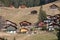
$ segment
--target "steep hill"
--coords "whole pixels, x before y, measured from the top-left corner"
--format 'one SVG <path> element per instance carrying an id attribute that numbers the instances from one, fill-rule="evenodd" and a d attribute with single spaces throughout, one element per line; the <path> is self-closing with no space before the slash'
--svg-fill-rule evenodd
<path id="1" fill-rule="evenodd" d="M 36 6 L 38 7 L 25 8 L 18 8 L 20 9 L 6 7 L 0 7 L 0 16 L 6 17 L 4 18 L 12 21 L 18 24 L 20 24 L 18 23 L 22 21 L 26 21 L 26 20 L 32 23 L 36 23 L 38 20 L 38 16 L 40 8 L 40 6 Z M 59 8 L 60 6 L 60 2 L 58 1 L 44 5 L 43 6 L 43 10 L 47 12 L 46 13 L 49 15 L 52 15 L 59 14 L 60 12 L 58 9 L 55 9 L 53 10 L 49 7 L 54 4 L 56 4 Z M 32 15 L 31 12 L 31 11 L 35 10 L 38 12 L 36 15 Z"/>
<path id="2" fill-rule="evenodd" d="M 22 21 L 25 21 L 26 20 L 32 23 L 35 23 L 37 21 L 38 15 L 39 14 L 36 15 L 30 14 L 32 10 L 38 10 L 38 14 L 39 12 L 39 7 L 32 7 L 34 8 L 30 8 L 20 9 L 22 8 L 18 9 L 12 8 L 13 9 L 9 8 L 0 8 L 0 15 L 6 18 L 7 19 L 12 21 L 18 23 Z"/>

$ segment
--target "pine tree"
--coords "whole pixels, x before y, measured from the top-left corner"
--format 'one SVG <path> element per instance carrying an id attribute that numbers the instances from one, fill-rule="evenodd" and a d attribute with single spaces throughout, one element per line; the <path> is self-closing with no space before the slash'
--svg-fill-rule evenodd
<path id="1" fill-rule="evenodd" d="M 19 7 L 19 0 L 14 0 L 10 1 L 12 2 L 14 7 L 17 8 Z"/>
<path id="2" fill-rule="evenodd" d="M 17 8 L 22 4 L 24 4 L 28 6 L 28 7 L 32 7 L 42 5 L 46 4 L 46 0 L 0 0 L 1 1 L 6 5 L 4 6 L 8 6 L 7 7 L 12 3 L 14 4 L 12 5 L 16 8 Z M 55 0 L 48 0 L 49 2 L 50 3 L 54 1 L 57 1 Z"/>
<path id="3" fill-rule="evenodd" d="M 2 2 L 3 2 L 6 7 L 8 7 L 10 4 L 10 0 L 0 0 Z"/>
<path id="4" fill-rule="evenodd" d="M 40 2 L 40 0 L 33 0 L 33 6 L 39 6 Z"/>
<path id="5" fill-rule="evenodd" d="M 43 21 L 48 18 L 46 18 L 46 13 L 42 8 L 42 6 L 41 6 L 38 19 L 40 20 L 38 21 Z"/>

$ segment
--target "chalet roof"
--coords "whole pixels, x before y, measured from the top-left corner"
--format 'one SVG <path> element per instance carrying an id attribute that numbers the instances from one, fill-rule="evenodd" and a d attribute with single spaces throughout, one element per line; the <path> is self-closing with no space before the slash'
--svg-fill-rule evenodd
<path id="1" fill-rule="evenodd" d="M 23 21 L 19 23 L 25 23 L 23 22 L 27 23 L 31 23 L 27 21 Z"/>
<path id="2" fill-rule="evenodd" d="M 33 23 L 31 23 L 27 21 L 23 21 L 19 23 L 20 25 L 21 27 L 21 25 L 26 26 L 28 26 L 32 24 Z"/>
<path id="3" fill-rule="evenodd" d="M 58 6 L 54 4 L 53 3 L 50 7 L 51 9 L 55 9 L 59 7 Z"/>
<path id="4" fill-rule="evenodd" d="M 6 22 L 9 22 L 12 24 L 10 25 L 17 26 L 17 24 L 9 20 L 6 20 Z M 7 23 L 7 24 L 8 24 L 9 23 Z"/>

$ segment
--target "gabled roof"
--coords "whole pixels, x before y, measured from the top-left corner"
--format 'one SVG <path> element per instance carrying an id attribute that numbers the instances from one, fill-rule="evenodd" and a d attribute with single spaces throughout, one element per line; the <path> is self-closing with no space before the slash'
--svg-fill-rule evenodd
<path id="1" fill-rule="evenodd" d="M 28 26 L 30 25 L 33 24 L 27 21 L 23 21 L 18 24 L 25 26 L 23 25 Z"/>
<path id="2" fill-rule="evenodd" d="M 53 3 L 50 7 L 51 9 L 55 9 L 59 7 L 58 6 L 54 4 Z"/>
<path id="3" fill-rule="evenodd" d="M 19 23 L 25 23 L 23 22 L 27 23 L 30 23 L 31 25 L 31 23 L 27 21 L 23 21 Z"/>
<path id="4" fill-rule="evenodd" d="M 13 26 L 17 26 L 17 24 L 9 20 L 6 20 L 6 22 L 10 22 Z"/>

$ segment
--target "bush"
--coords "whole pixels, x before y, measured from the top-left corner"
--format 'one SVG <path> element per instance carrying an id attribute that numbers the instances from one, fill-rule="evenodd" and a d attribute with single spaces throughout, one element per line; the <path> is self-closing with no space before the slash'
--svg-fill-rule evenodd
<path id="1" fill-rule="evenodd" d="M 7 38 L 3 38 L 5 37 L 1 38 L 0 39 L 1 40 L 7 40 Z"/>
<path id="2" fill-rule="evenodd" d="M 60 40 L 60 28 L 59 31 L 57 34 L 58 40 Z"/>
<path id="3" fill-rule="evenodd" d="M 46 30 L 46 26 L 44 26 L 43 25 L 42 30 Z"/>

